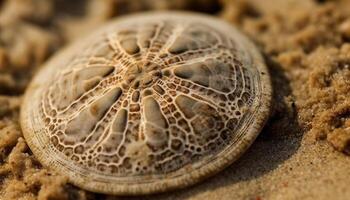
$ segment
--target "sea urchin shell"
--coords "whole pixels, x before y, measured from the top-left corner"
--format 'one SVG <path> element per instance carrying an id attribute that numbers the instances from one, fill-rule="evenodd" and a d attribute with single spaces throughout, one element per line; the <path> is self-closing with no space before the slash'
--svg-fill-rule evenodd
<path id="1" fill-rule="evenodd" d="M 159 192 L 191 185 L 219 171 L 234 161 L 249 147 L 261 130 L 269 114 L 271 92 L 269 76 L 262 58 L 253 44 L 233 27 L 225 22 L 205 15 L 174 12 L 140 14 L 121 18 L 111 22 L 86 38 L 74 43 L 53 57 L 35 77 L 27 90 L 21 112 L 21 123 L 25 138 L 32 151 L 42 164 L 67 176 L 72 183 L 90 191 L 112 194 L 127 195 L 135 195 Z"/>

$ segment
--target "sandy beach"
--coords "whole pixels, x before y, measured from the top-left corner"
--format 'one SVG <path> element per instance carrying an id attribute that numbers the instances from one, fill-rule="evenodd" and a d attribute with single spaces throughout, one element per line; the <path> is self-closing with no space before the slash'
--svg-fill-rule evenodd
<path id="1" fill-rule="evenodd" d="M 350 1 L 346 0 L 324 1 L 308 0 L 223 0 L 219 1 L 205 0 L 158 1 L 154 3 L 150 0 L 124 1 L 102 0 L 77 1 L 71 5 L 68 1 L 8 0 L 0 3 L 0 191 L 0 200 L 20 200 L 101 199 L 111 200 L 116 199 L 221 199 L 226 200 L 237 199 L 258 200 L 331 199 L 342 200 L 350 199 L 350 156 Z M 231 23 L 253 40 L 264 56 L 272 78 L 273 88 L 273 111 L 267 124 L 255 142 L 240 159 L 221 172 L 192 187 L 171 192 L 148 196 L 132 197 L 118 197 L 92 193 L 78 188 L 68 183 L 67 178 L 41 166 L 26 144 L 19 123 L 19 112 L 23 94 L 32 77 L 44 62 L 67 44 L 96 28 L 110 19 L 131 13 L 149 10 L 167 10 L 189 10 L 211 14 Z"/>

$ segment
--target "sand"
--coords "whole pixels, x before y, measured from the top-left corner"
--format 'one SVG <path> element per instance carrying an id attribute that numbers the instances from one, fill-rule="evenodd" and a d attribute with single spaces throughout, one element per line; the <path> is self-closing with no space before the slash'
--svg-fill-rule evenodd
<path id="1" fill-rule="evenodd" d="M 21 199 L 25 200 L 38 199 L 182 199 L 250 199 L 254 200 L 277 199 L 350 199 L 350 191 L 347 187 L 350 183 L 350 6 L 350 1 L 282 0 L 222 0 L 218 2 L 211 0 L 158 1 L 152 4 L 151 0 L 125 1 L 100 0 L 78 1 L 73 4 L 67 4 L 68 1 L 26 0 L 8 0 L 1 3 L 0 22 L 0 200 Z M 144 197 L 115 197 L 91 193 L 72 186 L 65 177 L 41 166 L 25 143 L 18 121 L 21 98 L 26 86 L 41 64 L 66 44 L 95 28 L 112 17 L 134 12 L 154 9 L 184 9 L 210 13 L 230 22 L 248 35 L 259 47 L 264 55 L 273 79 L 274 95 L 274 110 L 269 121 L 261 134 L 248 151 L 236 162 L 220 173 L 193 187 L 172 192 Z"/>

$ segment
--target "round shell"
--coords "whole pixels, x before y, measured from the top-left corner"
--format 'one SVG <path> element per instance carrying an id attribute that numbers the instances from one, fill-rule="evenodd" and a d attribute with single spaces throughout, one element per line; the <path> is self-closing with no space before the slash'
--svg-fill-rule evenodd
<path id="1" fill-rule="evenodd" d="M 154 193 L 188 186 L 216 173 L 237 159 L 249 147 L 261 130 L 269 114 L 271 90 L 268 72 L 261 56 L 254 45 L 233 27 L 227 23 L 215 18 L 198 14 L 172 12 L 140 14 L 121 18 L 111 22 L 89 36 L 73 44 L 53 57 L 35 77 L 27 90 L 21 113 L 21 123 L 26 141 L 35 155 L 43 165 L 53 169 L 68 177 L 73 184 L 90 191 L 122 195 L 134 195 Z"/>

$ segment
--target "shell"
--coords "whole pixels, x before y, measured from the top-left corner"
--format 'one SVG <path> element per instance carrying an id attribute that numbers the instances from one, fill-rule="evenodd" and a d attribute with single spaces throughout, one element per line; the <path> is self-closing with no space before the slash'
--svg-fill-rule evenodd
<path id="1" fill-rule="evenodd" d="M 53 169 L 68 177 L 70 182 L 84 189 L 96 192 L 121 195 L 136 195 L 167 191 L 188 186 L 218 172 L 237 159 L 249 147 L 261 130 L 269 115 L 271 96 L 270 80 L 264 61 L 254 45 L 231 25 L 216 18 L 198 14 L 175 12 L 163 12 L 159 13 L 146 13 L 120 18 L 107 24 L 96 32 L 76 42 L 53 57 L 35 77 L 26 92 L 21 112 L 21 123 L 26 141 L 35 155 L 43 165 Z"/>

